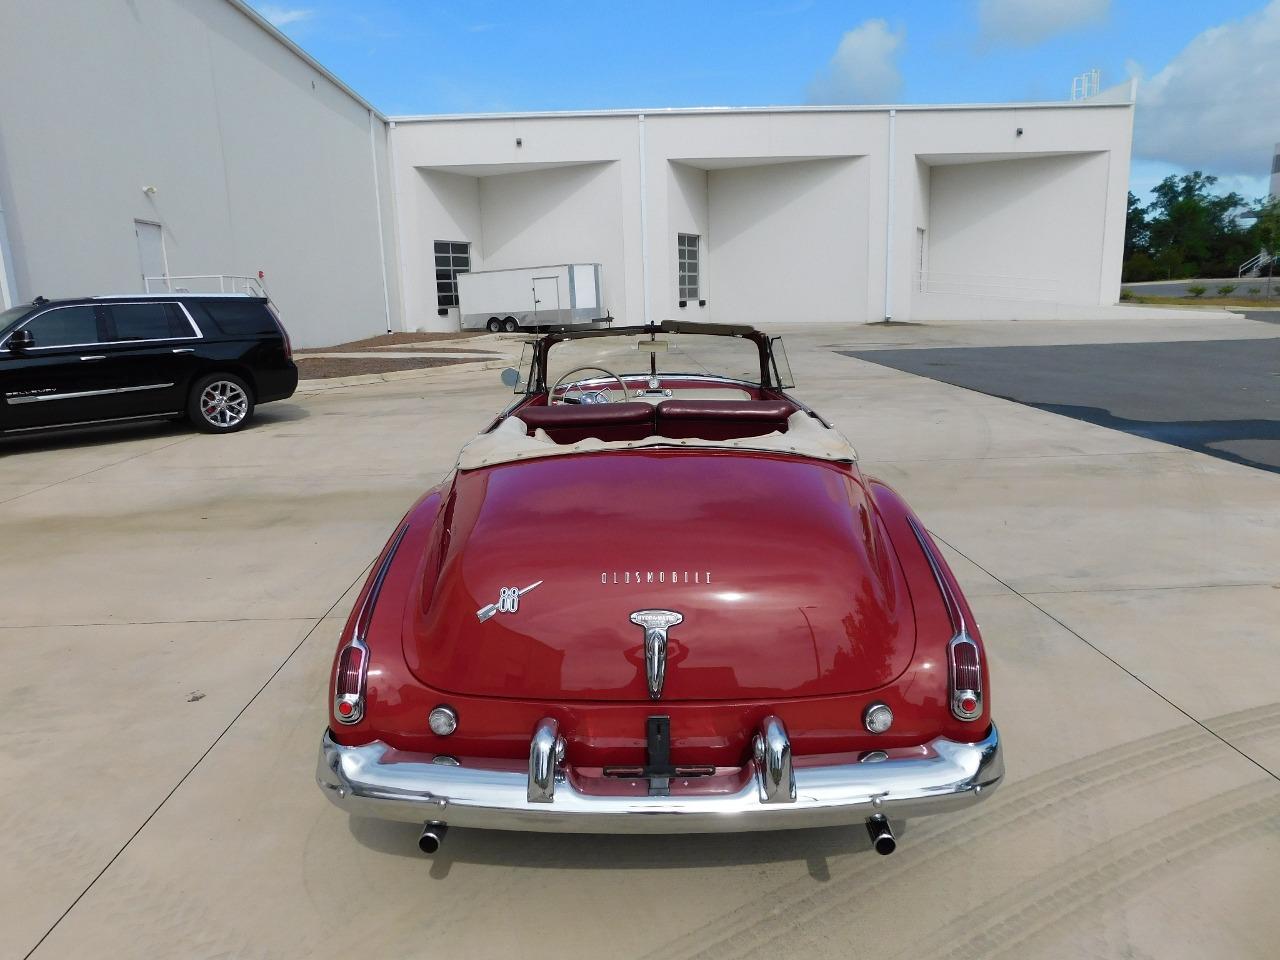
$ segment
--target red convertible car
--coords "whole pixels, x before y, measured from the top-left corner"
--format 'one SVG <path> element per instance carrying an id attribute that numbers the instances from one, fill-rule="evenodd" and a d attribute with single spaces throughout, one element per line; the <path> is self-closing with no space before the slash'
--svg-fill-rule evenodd
<path id="1" fill-rule="evenodd" d="M 784 389 L 793 386 L 781 342 L 749 327 L 666 322 L 660 325 L 548 334 L 528 343 L 522 369 L 505 373 L 519 398 L 460 453 L 454 471 L 410 509 L 375 563 L 338 644 L 316 777 L 326 796 L 351 814 L 423 823 L 421 850 L 436 851 L 448 826 L 595 833 L 685 833 L 764 830 L 865 823 L 877 852 L 894 850 L 894 820 L 960 808 L 988 795 L 1004 775 L 982 642 L 959 586 L 925 527 L 891 488 L 861 473 L 847 439 Z"/>

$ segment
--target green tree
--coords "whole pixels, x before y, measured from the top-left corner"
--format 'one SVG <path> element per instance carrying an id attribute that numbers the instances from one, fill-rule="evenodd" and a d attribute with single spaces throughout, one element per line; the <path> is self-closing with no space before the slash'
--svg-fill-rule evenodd
<path id="1" fill-rule="evenodd" d="M 1130 191 L 1127 198 L 1126 228 L 1125 235 L 1124 258 L 1128 260 L 1139 252 L 1150 254 L 1150 228 L 1146 214 L 1146 209 L 1137 196 Z"/>
<path id="2" fill-rule="evenodd" d="M 1217 177 L 1197 171 L 1188 174 L 1167 177 L 1152 190 L 1153 200 L 1145 209 L 1150 249 L 1157 264 L 1171 268 L 1177 265 L 1176 276 L 1234 276 L 1238 264 L 1250 256 L 1251 239 L 1248 231 L 1240 227 L 1234 215 L 1244 204 L 1243 198 L 1235 192 L 1219 195 L 1212 192 Z"/>
<path id="3" fill-rule="evenodd" d="M 1258 211 L 1254 227 L 1254 235 L 1257 246 L 1271 254 L 1273 258 L 1280 253 L 1280 196 L 1258 201 Z M 1273 292 L 1273 280 L 1276 270 L 1276 263 L 1274 259 L 1269 264 L 1264 274 L 1267 278 L 1267 297 Z"/>

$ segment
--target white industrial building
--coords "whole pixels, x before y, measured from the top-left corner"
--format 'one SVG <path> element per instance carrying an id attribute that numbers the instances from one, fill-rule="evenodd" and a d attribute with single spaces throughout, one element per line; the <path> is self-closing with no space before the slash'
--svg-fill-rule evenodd
<path id="1" fill-rule="evenodd" d="M 333 343 L 392 329 L 449 330 L 459 326 L 453 273 L 567 263 L 601 263 L 607 308 L 617 321 L 671 318 L 763 324 L 1107 315 L 1118 300 L 1133 116 L 1130 88 L 1078 102 L 994 105 L 674 110 L 386 118 L 237 0 L 114 0 L 77 6 L 74 17 L 48 3 L 0 5 L 0 296 L 8 302 L 46 295 L 140 290 L 146 277 L 255 276 L 259 270 L 299 344 Z M 50 50 L 58 50 L 58 70 L 47 70 Z"/>

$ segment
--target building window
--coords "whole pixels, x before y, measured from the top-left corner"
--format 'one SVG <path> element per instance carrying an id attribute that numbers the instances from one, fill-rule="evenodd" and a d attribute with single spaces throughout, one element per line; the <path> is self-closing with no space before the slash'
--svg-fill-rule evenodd
<path id="1" fill-rule="evenodd" d="M 699 253 L 700 236 L 692 234 L 679 233 L 678 238 L 678 270 L 679 300 L 699 300 L 700 278 Z"/>
<path id="2" fill-rule="evenodd" d="M 459 302 L 456 277 L 460 273 L 470 272 L 469 242 L 435 241 L 434 248 L 437 294 L 439 307 L 457 307 Z"/>

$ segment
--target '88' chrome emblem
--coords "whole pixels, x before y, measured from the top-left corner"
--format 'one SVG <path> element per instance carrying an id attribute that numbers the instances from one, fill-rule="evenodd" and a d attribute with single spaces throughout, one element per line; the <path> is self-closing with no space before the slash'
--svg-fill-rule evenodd
<path id="1" fill-rule="evenodd" d="M 514 613 L 518 611 L 520 594 L 520 589 L 513 587 L 501 587 L 497 606 L 500 613 Z"/>
<path id="2" fill-rule="evenodd" d="M 475 612 L 480 622 L 485 622 L 499 613 L 513 614 L 518 611 L 521 597 L 544 582 L 540 580 L 523 588 L 505 587 L 500 588 L 497 602 L 488 604 Z"/>

